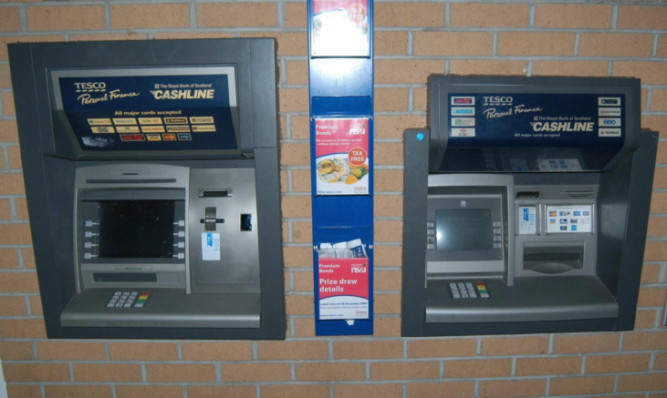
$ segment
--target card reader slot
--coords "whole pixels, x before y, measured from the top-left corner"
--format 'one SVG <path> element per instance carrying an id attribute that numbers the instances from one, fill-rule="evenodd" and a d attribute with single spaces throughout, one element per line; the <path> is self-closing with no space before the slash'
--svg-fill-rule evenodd
<path id="1" fill-rule="evenodd" d="M 559 274 L 583 268 L 584 250 L 584 246 L 551 246 L 547 247 L 524 247 L 523 259 L 524 269 L 530 270 L 545 274 Z"/>
<path id="2" fill-rule="evenodd" d="M 126 272 L 124 273 L 93 273 L 93 281 L 96 282 L 157 282 L 157 273 L 130 273 Z"/>

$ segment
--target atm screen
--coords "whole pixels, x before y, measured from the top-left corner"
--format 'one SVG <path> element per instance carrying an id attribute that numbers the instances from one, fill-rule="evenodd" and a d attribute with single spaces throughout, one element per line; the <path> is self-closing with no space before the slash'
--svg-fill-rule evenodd
<path id="1" fill-rule="evenodd" d="M 171 258 L 174 254 L 174 238 L 175 204 L 174 200 L 104 200 L 99 202 L 99 258 Z"/>
<path id="2" fill-rule="evenodd" d="M 493 224 L 490 209 L 446 209 L 444 210 L 436 210 L 436 249 L 439 251 L 483 251 L 494 249 L 493 234 Z"/>

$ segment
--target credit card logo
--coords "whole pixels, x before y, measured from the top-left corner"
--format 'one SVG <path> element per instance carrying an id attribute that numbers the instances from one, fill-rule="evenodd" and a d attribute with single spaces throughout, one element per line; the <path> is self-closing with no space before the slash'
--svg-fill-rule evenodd
<path id="1" fill-rule="evenodd" d="M 621 129 L 619 128 L 600 128 L 598 132 L 598 136 L 601 137 L 620 137 L 621 135 Z"/>
<path id="2" fill-rule="evenodd" d="M 464 116 L 462 115 L 469 116 L 474 116 L 475 114 L 475 108 L 471 107 L 452 107 L 451 110 L 451 115 L 454 116 Z"/>
<path id="3" fill-rule="evenodd" d="M 464 118 L 461 117 L 457 118 L 452 118 L 452 122 L 451 125 L 455 127 L 470 127 L 475 126 L 475 119 L 473 118 Z"/>
<path id="4" fill-rule="evenodd" d="M 453 96 L 455 97 L 451 97 L 451 105 L 474 105 L 475 103 L 475 99 L 474 97 L 464 96 L 466 97 L 460 96 Z"/>
<path id="5" fill-rule="evenodd" d="M 599 125 L 602 126 L 620 126 L 621 124 L 621 119 L 619 118 L 600 118 L 599 121 Z"/>
<path id="6" fill-rule="evenodd" d="M 475 129 L 473 128 L 452 128 L 451 131 L 451 137 L 475 137 Z"/>
<path id="7" fill-rule="evenodd" d="M 620 117 L 621 115 L 621 108 L 599 108 L 598 110 L 598 114 L 599 116 L 608 117 Z"/>
<path id="8" fill-rule="evenodd" d="M 620 106 L 621 104 L 621 98 L 619 97 L 599 97 L 598 100 L 598 105 L 601 106 Z"/>

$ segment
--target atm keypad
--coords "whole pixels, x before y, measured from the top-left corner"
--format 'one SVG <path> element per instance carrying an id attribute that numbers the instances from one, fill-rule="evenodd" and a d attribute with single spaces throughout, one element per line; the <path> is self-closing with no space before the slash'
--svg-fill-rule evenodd
<path id="1" fill-rule="evenodd" d="M 485 299 L 490 297 L 488 290 L 486 286 L 483 282 L 450 282 L 449 285 L 451 295 L 455 299 L 475 299 L 480 298 Z"/>
<path id="2" fill-rule="evenodd" d="M 150 292 L 124 291 L 115 291 L 106 304 L 106 308 L 141 308 L 145 307 L 147 301 L 150 295 Z"/>

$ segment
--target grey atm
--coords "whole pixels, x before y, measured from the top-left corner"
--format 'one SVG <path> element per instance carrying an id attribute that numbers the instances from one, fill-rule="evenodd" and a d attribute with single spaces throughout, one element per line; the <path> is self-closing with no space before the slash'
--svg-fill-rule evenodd
<path id="1" fill-rule="evenodd" d="M 658 134 L 639 131 L 640 84 L 637 79 L 468 76 L 433 76 L 429 80 L 429 130 L 407 130 L 405 138 L 403 289 L 403 336 L 626 330 L 633 328 L 645 240 Z"/>
<path id="2" fill-rule="evenodd" d="M 275 44 L 273 39 L 234 39 L 15 44 L 9 48 L 30 219 L 48 337 L 205 338 L 280 339 L 285 337 L 277 135 Z"/>

